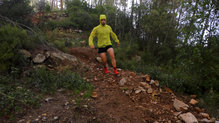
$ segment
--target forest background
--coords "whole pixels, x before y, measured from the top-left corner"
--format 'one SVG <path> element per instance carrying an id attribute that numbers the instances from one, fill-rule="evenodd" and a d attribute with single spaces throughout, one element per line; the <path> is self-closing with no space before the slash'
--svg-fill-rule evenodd
<path id="1" fill-rule="evenodd" d="M 0 67 L 2 73 L 11 74 L 13 70 L 11 66 L 18 68 L 24 65 L 22 60 L 16 55 L 16 49 L 24 48 L 29 49 L 33 46 L 33 42 L 43 37 L 47 41 L 51 41 L 50 37 L 43 35 L 42 32 L 54 31 L 58 29 L 81 29 L 86 36 L 86 41 L 93 27 L 99 24 L 99 14 L 106 14 L 107 18 L 107 24 L 111 26 L 113 30 L 118 36 L 121 43 L 121 47 L 114 47 L 115 51 L 117 62 L 119 68 L 131 70 L 140 73 L 149 74 L 154 79 L 159 80 L 160 84 L 170 88 L 177 92 L 184 94 L 195 94 L 199 96 L 201 107 L 206 107 L 213 115 L 218 116 L 219 112 L 219 25 L 219 1 L 213 0 L 116 0 L 28 0 L 0 0 L 0 13 L 1 17 L 0 32 L 1 36 L 0 57 L 1 62 Z M 58 20 L 48 20 L 44 21 L 44 17 L 52 13 L 64 13 L 65 18 Z M 22 30 L 12 26 L 5 26 L 5 18 L 22 25 Z M 32 17 L 38 13 L 42 13 L 42 21 L 33 24 Z M 37 35 L 28 36 L 27 27 L 30 27 L 37 32 L 41 32 Z M 14 49 L 6 53 L 5 49 Z M 64 41 L 67 46 L 70 41 Z M 56 42 L 57 47 L 60 47 L 60 44 Z M 12 42 L 16 40 L 16 43 Z"/>

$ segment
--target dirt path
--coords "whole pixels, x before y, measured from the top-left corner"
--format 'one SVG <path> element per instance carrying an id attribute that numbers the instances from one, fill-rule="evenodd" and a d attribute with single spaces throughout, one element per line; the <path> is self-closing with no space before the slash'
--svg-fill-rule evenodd
<path id="1" fill-rule="evenodd" d="M 139 88 L 141 82 L 145 81 L 143 75 L 138 75 L 138 76 L 134 73 L 130 71 L 120 70 L 120 75 L 116 77 L 113 73 L 113 67 L 109 68 L 110 72 L 109 74 L 104 74 L 102 64 L 97 62 L 95 59 L 98 55 L 96 52 L 88 48 L 75 48 L 71 50 L 71 54 L 79 57 L 84 62 L 90 66 L 90 71 L 86 73 L 89 78 L 87 78 L 95 87 L 94 91 L 97 92 L 98 96 L 97 98 L 91 101 L 91 103 L 95 108 L 97 110 L 96 114 L 97 116 L 97 120 L 101 122 L 126 122 L 124 123 L 133 122 L 144 122 L 165 121 L 174 120 L 174 116 L 169 114 L 173 113 L 172 99 L 170 93 L 163 92 L 160 97 L 158 102 L 151 100 L 151 95 L 146 92 L 140 92 L 136 95 L 135 90 Z M 119 84 L 121 79 L 125 78 L 126 82 L 123 86 Z M 154 90 L 160 91 L 158 87 L 154 87 Z"/>
<path id="2" fill-rule="evenodd" d="M 137 75 L 133 72 L 124 70 L 119 70 L 120 73 L 118 77 L 114 75 L 111 67 L 109 67 L 110 74 L 104 74 L 102 64 L 95 59 L 98 55 L 95 50 L 91 50 L 90 48 L 78 48 L 74 48 L 70 50 L 70 54 L 74 55 L 90 68 L 88 70 L 83 72 L 84 79 L 88 82 L 94 85 L 94 91 L 98 94 L 97 98 L 90 98 L 85 101 L 81 102 L 80 106 L 77 105 L 76 100 L 77 96 L 68 91 L 64 90 L 60 90 L 54 95 L 50 95 L 43 97 L 49 101 L 41 101 L 41 107 L 38 109 L 29 110 L 25 115 L 20 117 L 18 115 L 15 120 L 20 123 L 25 122 L 62 122 L 85 123 L 89 122 L 98 123 L 128 123 L 161 122 L 169 122 L 167 123 L 175 122 L 178 120 L 174 114 L 175 110 L 173 106 L 173 100 L 175 97 L 175 95 L 169 91 L 159 87 L 154 84 L 148 84 L 151 82 L 146 82 L 145 75 Z M 199 117 L 197 114 L 191 107 L 188 111 L 192 111 L 195 116 Z M 151 89 L 151 92 L 147 90 Z"/>

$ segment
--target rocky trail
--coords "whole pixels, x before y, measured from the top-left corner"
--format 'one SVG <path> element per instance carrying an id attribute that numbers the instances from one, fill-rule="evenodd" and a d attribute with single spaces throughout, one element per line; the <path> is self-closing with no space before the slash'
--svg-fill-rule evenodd
<path id="1" fill-rule="evenodd" d="M 158 80 L 151 80 L 149 75 L 137 74 L 131 71 L 119 69 L 120 74 L 118 76 L 114 75 L 111 67 L 109 67 L 109 73 L 104 75 L 102 65 L 98 58 L 98 55 L 96 51 L 85 47 L 77 47 L 69 50 L 70 55 L 57 50 L 51 49 L 44 47 L 39 47 L 39 50 L 31 52 L 31 57 L 37 61 L 38 66 L 44 64 L 49 70 L 59 70 L 69 68 L 73 71 L 80 72 L 86 81 L 94 86 L 93 92 L 90 98 L 80 102 L 80 105 L 77 104 L 76 95 L 72 94 L 73 92 L 66 90 L 57 90 L 57 93 L 53 95 L 46 95 L 42 101 L 40 108 L 27 110 L 24 116 L 18 116 L 15 118 L 17 123 L 51 122 L 88 123 L 86 122 L 97 123 L 176 123 L 174 122 L 180 123 L 187 122 L 185 123 L 206 122 L 215 122 L 216 119 L 212 118 L 196 105 L 198 101 L 194 95 L 190 96 L 176 96 L 172 90 L 164 87 L 160 87 Z M 79 96 L 84 95 L 81 92 Z M 39 58 L 44 58 L 40 60 Z"/>

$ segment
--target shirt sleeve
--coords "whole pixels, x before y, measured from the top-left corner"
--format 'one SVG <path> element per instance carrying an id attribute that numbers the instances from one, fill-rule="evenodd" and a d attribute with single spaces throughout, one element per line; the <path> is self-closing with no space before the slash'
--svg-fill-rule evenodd
<path id="1" fill-rule="evenodd" d="M 90 46 L 94 45 L 93 42 L 93 38 L 96 37 L 96 28 L 94 28 L 91 33 L 89 37 L 89 43 L 88 41 L 89 45 Z"/>
<path id="2" fill-rule="evenodd" d="M 117 35 L 113 32 L 111 27 L 109 25 L 110 31 L 111 37 L 112 37 L 114 41 L 118 43 L 119 41 Z"/>

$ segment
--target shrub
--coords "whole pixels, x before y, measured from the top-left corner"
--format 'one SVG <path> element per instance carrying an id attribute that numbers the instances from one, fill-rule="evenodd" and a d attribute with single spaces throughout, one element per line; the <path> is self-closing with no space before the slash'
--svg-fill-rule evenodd
<path id="1" fill-rule="evenodd" d="M 32 24 L 31 23 L 30 18 L 26 18 L 31 15 L 33 11 L 32 7 L 29 4 L 29 0 L 3 0 L 2 3 L 1 5 L 0 3 L 0 15 L 5 16 L 14 21 L 28 25 Z"/>
<path id="2" fill-rule="evenodd" d="M 7 26 L 2 26 L 0 29 L 0 49 L 0 72 L 9 70 L 11 66 L 14 66 L 21 65 L 22 68 L 22 66 L 23 60 L 21 54 L 19 54 L 18 50 L 22 48 L 26 48 L 26 49 L 32 45 L 33 45 L 32 42 L 28 36 L 25 30 L 19 29 L 16 27 L 9 25 L 5 25 Z"/>
<path id="3" fill-rule="evenodd" d="M 59 21 L 55 20 L 52 20 L 44 23 L 42 27 L 42 28 L 46 29 L 45 28 L 49 30 L 52 30 L 58 28 L 68 29 L 71 28 L 76 27 L 76 24 L 74 22 L 70 21 L 71 20 L 67 18 Z"/>

